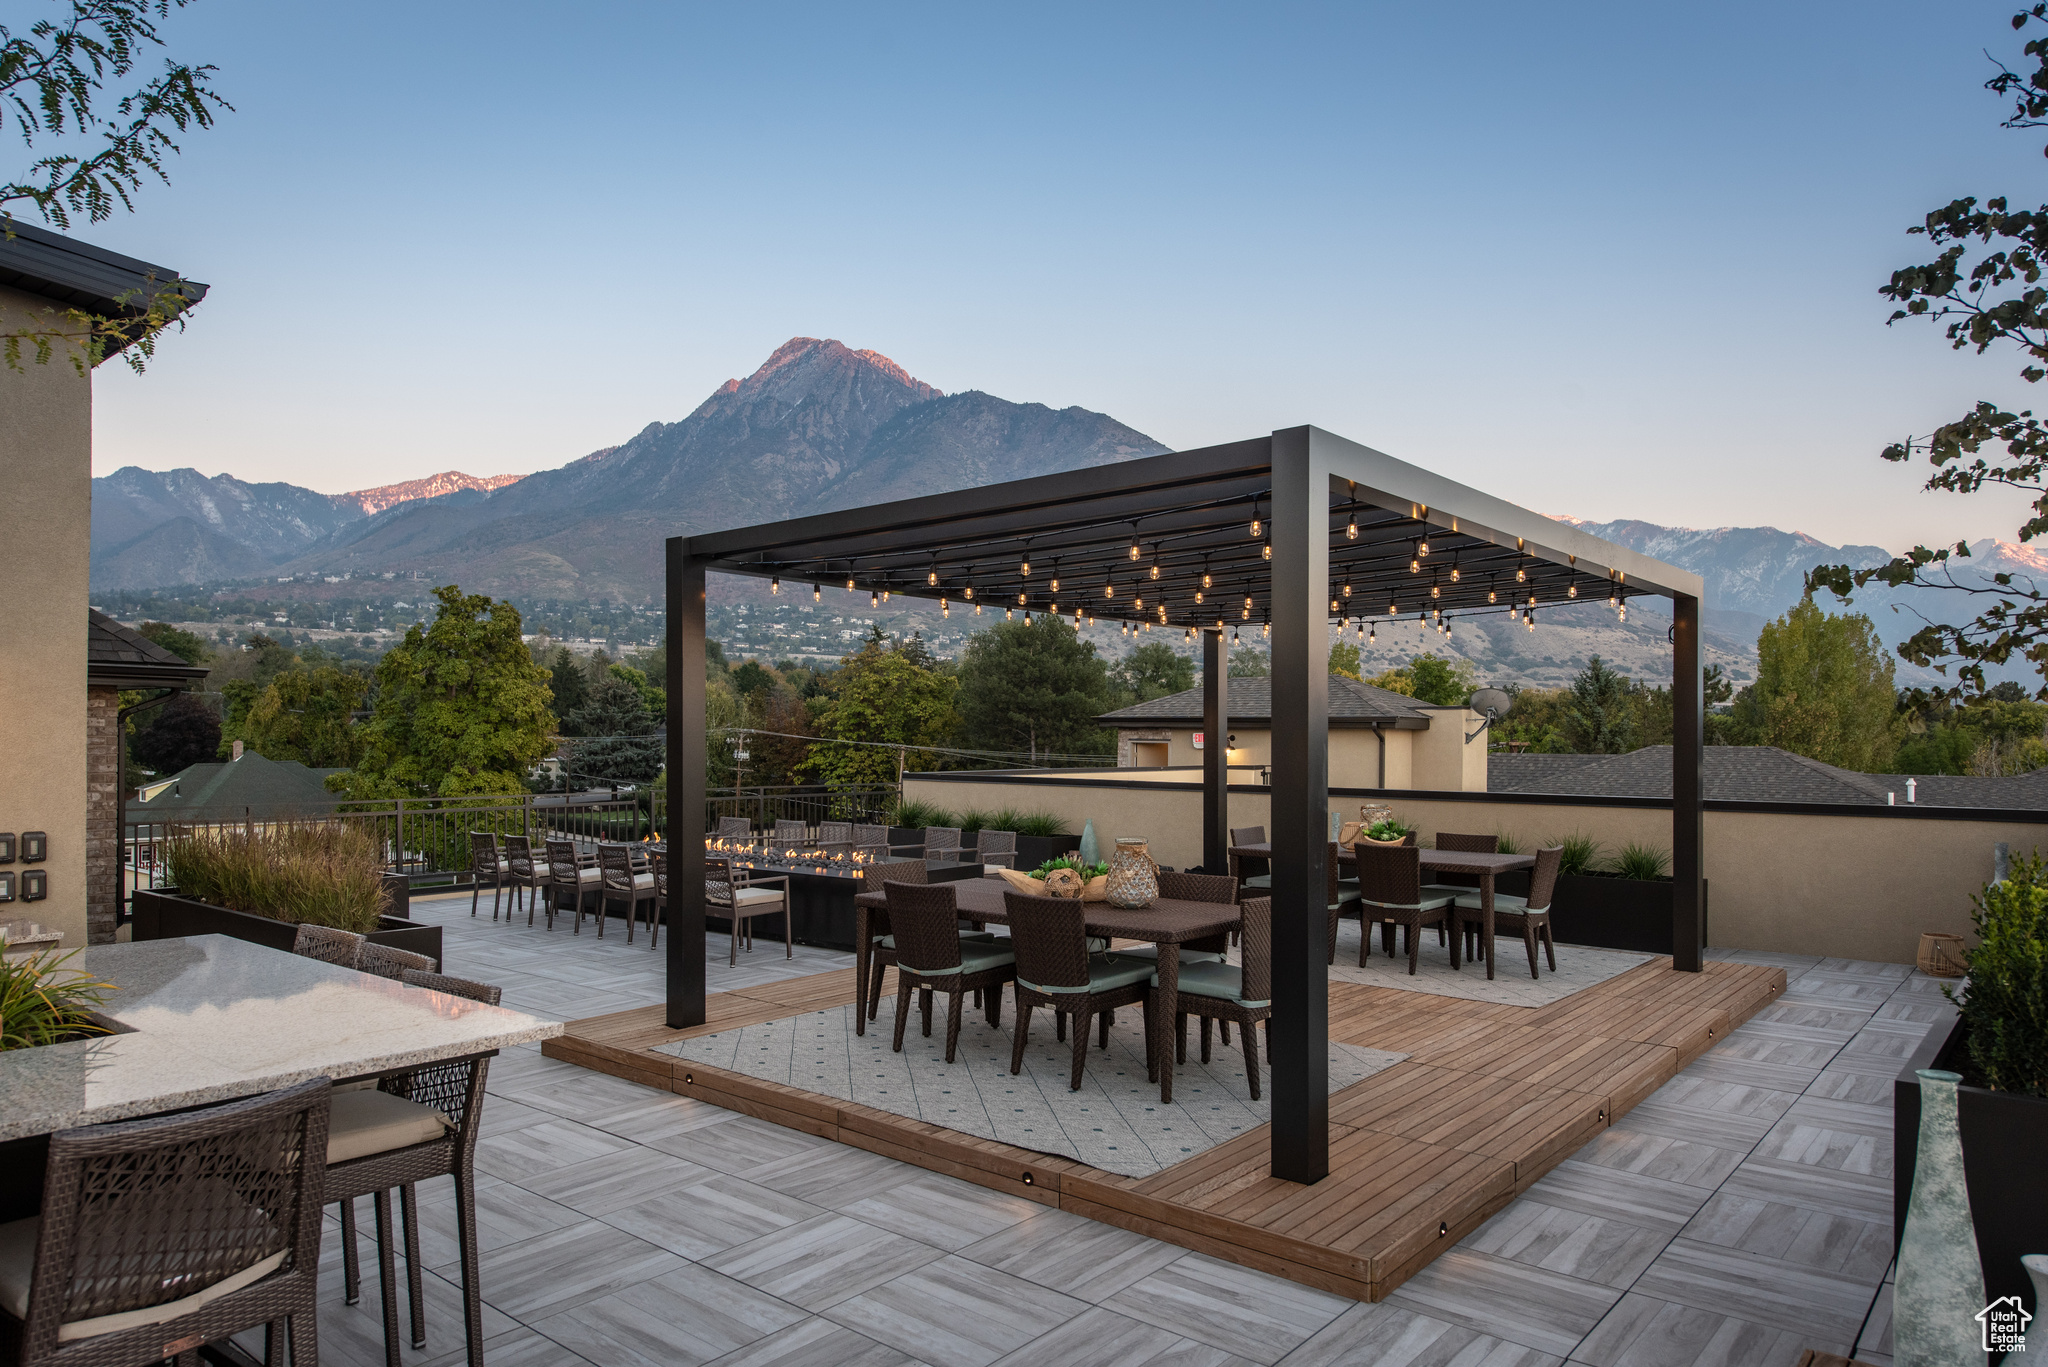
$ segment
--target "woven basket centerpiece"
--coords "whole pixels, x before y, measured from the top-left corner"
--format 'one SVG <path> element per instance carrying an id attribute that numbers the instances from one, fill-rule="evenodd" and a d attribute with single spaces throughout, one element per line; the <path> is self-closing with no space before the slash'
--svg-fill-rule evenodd
<path id="1" fill-rule="evenodd" d="M 1069 868 L 1057 868 L 1047 872 L 1043 880 L 1043 895 L 1079 900 L 1085 887 L 1085 881 L 1076 870 Z"/>
<path id="2" fill-rule="evenodd" d="M 1127 909 L 1150 907 L 1159 897 L 1158 866 L 1149 855 L 1147 841 L 1140 839 L 1119 838 L 1109 861 L 1105 900 L 1112 906 Z"/>

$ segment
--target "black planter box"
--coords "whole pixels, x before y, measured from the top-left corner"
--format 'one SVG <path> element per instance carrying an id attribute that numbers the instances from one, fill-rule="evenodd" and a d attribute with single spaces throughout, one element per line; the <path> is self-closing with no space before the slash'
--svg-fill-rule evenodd
<path id="1" fill-rule="evenodd" d="M 138 941 L 220 934 L 290 952 L 296 936 L 297 925 L 181 897 L 174 889 L 137 890 L 133 895 L 132 938 Z M 420 924 L 397 916 L 380 916 L 380 929 L 369 934 L 370 941 L 431 957 L 439 970 L 442 964 L 442 926 Z"/>
<path id="2" fill-rule="evenodd" d="M 2048 1229 L 2048 1112 L 2048 1100 L 1965 1085 L 1958 1086 L 1957 1119 L 1964 1155 L 1965 1178 L 1988 1299 L 2019 1295 L 2031 1314 L 2042 1314 L 2019 1258 L 2042 1250 L 2044 1229 Z M 1920 1121 L 1920 1085 L 1916 1069 L 1943 1069 L 1962 1073 L 1967 1057 L 1962 1021 L 1933 1027 L 1894 1083 L 1894 1245 L 1903 1235 L 1916 1164 Z"/>
<path id="3" fill-rule="evenodd" d="M 1653 954 L 1673 954 L 1673 883 L 1668 880 L 1644 880 L 1560 874 L 1554 893 L 1552 919 L 1553 937 L 1557 942 Z M 1529 875 L 1525 871 L 1497 878 L 1496 887 L 1499 892 L 1526 895 Z M 1708 890 L 1702 881 L 1702 937 L 1706 936 Z"/>

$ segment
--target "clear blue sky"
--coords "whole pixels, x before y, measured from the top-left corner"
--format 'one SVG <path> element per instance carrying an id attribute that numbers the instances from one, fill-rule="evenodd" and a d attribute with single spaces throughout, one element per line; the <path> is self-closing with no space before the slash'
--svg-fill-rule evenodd
<path id="1" fill-rule="evenodd" d="M 108 366 L 100 379 L 96 468 L 188 466 L 339 491 L 454 469 L 483 474 L 545 469 L 687 412 L 794 334 L 880 350 L 938 387 L 1103 410 L 1175 447 L 1314 422 L 1548 512 L 1702 525 L 1774 523 L 1840 542 L 2011 535 L 2012 503 L 1917 494 L 1917 478 L 1874 457 L 1883 442 L 1947 419 L 1976 397 L 2029 402 L 2010 356 L 1953 356 L 1929 326 L 1887 329 L 1875 286 L 1922 248 L 1902 230 L 1957 193 L 2044 197 L 2041 136 L 1999 131 L 1984 47 L 2018 55 L 2004 3 L 1104 6 L 261 3 L 200 0 L 168 21 L 180 55 L 214 62 L 238 112 L 187 142 L 170 187 L 146 190 L 137 213 L 79 234 L 208 280 L 213 297 L 143 380 Z M 55 6 L 6 0 L 10 24 Z"/>

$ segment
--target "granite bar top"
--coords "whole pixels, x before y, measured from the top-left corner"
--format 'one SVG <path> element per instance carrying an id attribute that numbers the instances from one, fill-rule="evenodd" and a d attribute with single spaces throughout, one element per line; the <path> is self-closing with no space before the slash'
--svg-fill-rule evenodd
<path id="1" fill-rule="evenodd" d="M 72 964 L 117 987 L 100 1010 L 124 1032 L 65 1044 L 0 1052 L 0 1141 L 257 1094 L 324 1075 L 340 1081 L 561 1035 L 563 1024 L 377 977 L 221 935 L 89 947 Z"/>

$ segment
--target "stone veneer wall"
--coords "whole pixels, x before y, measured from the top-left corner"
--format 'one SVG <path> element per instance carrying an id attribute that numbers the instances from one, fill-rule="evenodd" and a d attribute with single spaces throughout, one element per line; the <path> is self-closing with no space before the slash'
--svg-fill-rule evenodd
<path id="1" fill-rule="evenodd" d="M 87 941 L 92 944 L 112 943 L 116 937 L 122 837 L 117 826 L 123 794 L 123 749 L 119 715 L 119 691 L 109 687 L 88 688 L 87 731 L 87 827 L 85 840 L 87 891 Z"/>

